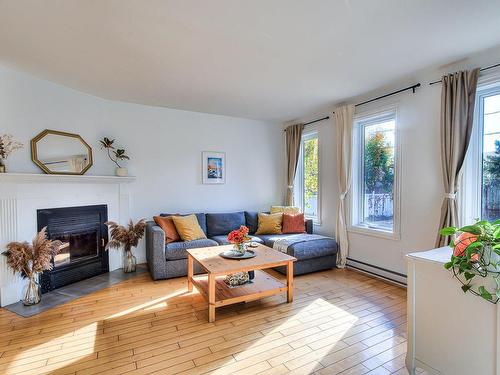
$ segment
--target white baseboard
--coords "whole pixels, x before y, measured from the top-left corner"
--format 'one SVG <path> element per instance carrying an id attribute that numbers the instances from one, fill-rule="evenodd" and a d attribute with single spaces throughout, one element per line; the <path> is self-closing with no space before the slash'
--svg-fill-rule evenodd
<path id="1" fill-rule="evenodd" d="M 347 259 L 347 267 L 352 269 L 389 282 L 396 284 L 400 286 L 406 287 L 407 282 L 406 275 L 377 266 L 368 264 L 364 262 L 359 261 L 352 259 Z"/>

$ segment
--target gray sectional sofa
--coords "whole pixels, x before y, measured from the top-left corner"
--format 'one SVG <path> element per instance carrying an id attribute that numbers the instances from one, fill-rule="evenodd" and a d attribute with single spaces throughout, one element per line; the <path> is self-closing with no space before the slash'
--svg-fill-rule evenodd
<path id="1" fill-rule="evenodd" d="M 178 277 L 187 275 L 187 249 L 223 245 L 228 244 L 226 236 L 229 232 L 243 225 L 247 226 L 253 241 L 262 243 L 272 248 L 276 240 L 286 238 L 291 242 L 287 249 L 288 254 L 298 258 L 294 265 L 294 275 L 334 268 L 336 263 L 337 245 L 333 238 L 312 234 L 313 225 L 312 220 L 306 220 L 306 235 L 281 234 L 277 235 L 255 235 L 258 225 L 258 212 L 241 212 L 228 213 L 199 213 L 195 214 L 201 227 L 207 236 L 207 239 L 184 242 L 173 242 L 166 245 L 164 231 L 153 221 L 147 222 L 146 233 L 146 253 L 148 265 L 151 275 L 155 280 Z M 282 273 L 287 273 L 283 267 L 275 269 Z M 195 272 L 202 272 L 195 262 Z M 168 216 L 168 214 L 162 214 L 159 216 Z"/>

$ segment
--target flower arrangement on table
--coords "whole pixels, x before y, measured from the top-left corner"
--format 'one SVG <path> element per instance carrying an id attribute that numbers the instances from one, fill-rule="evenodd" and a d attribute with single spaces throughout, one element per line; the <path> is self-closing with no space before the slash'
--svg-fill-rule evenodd
<path id="1" fill-rule="evenodd" d="M 243 225 L 238 229 L 232 231 L 228 234 L 227 238 L 228 242 L 234 245 L 234 247 L 235 251 L 240 252 L 244 254 L 246 250 L 245 243 L 249 241 L 251 241 L 251 237 L 248 236 L 249 230 L 249 228 Z"/>
<path id="2" fill-rule="evenodd" d="M 243 225 L 238 229 L 234 230 L 229 233 L 227 237 L 228 242 L 234 245 L 234 251 L 240 255 L 244 255 L 246 251 L 246 247 L 245 242 L 251 241 L 251 237 L 248 236 L 249 228 Z M 245 271 L 234 274 L 226 275 L 225 281 L 230 287 L 234 287 L 248 283 L 253 277 L 253 271 L 249 271 L 252 273 L 252 278 L 250 273 Z"/>
<path id="3" fill-rule="evenodd" d="M 447 269 L 452 269 L 454 276 L 461 282 L 464 293 L 470 292 L 492 303 L 496 304 L 500 299 L 500 220 L 490 222 L 483 220 L 470 225 L 459 228 L 453 227 L 448 227 L 441 229 L 440 234 L 444 236 L 456 236 L 455 240 L 450 243 L 450 247 L 453 248 L 453 253 L 449 262 L 443 266 Z"/>

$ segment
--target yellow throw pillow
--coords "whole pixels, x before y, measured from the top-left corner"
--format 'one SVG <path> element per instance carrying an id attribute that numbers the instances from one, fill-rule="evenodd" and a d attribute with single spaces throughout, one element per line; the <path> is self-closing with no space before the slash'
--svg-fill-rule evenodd
<path id="1" fill-rule="evenodd" d="M 283 213 L 278 213 L 270 214 L 258 213 L 258 228 L 256 234 L 282 234 L 282 227 Z"/>
<path id="2" fill-rule="evenodd" d="M 172 216 L 172 221 L 173 221 L 179 235 L 183 241 L 191 241 L 199 239 L 205 239 L 206 236 L 199 224 L 198 220 L 194 214 L 186 216 Z"/>
<path id="3" fill-rule="evenodd" d="M 299 207 L 289 206 L 271 206 L 270 212 L 271 214 L 278 213 L 291 214 L 293 215 L 301 213 L 300 209 Z"/>

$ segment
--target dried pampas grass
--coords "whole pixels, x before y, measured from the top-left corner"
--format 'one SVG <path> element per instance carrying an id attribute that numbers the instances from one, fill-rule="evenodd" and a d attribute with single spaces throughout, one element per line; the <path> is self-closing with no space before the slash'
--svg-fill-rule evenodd
<path id="1" fill-rule="evenodd" d="M 111 239 L 106 246 L 106 249 L 111 248 L 115 248 L 117 249 L 123 246 L 126 252 L 130 251 L 132 247 L 136 247 L 138 245 L 138 241 L 143 237 L 145 231 L 146 223 L 144 219 L 142 219 L 135 224 L 134 224 L 131 219 L 127 227 L 122 226 L 114 222 L 109 221 L 105 223 L 109 227 L 111 234 Z"/>
<path id="2" fill-rule="evenodd" d="M 7 245 L 7 251 L 2 254 L 7 257 L 7 263 L 14 273 L 19 272 L 23 278 L 32 278 L 35 274 L 40 273 L 46 270 L 51 270 L 53 266 L 52 261 L 53 257 L 58 253 L 62 242 L 57 240 L 53 241 L 46 238 L 46 227 L 44 227 L 35 237 L 30 245 L 28 242 L 12 242 Z"/>

